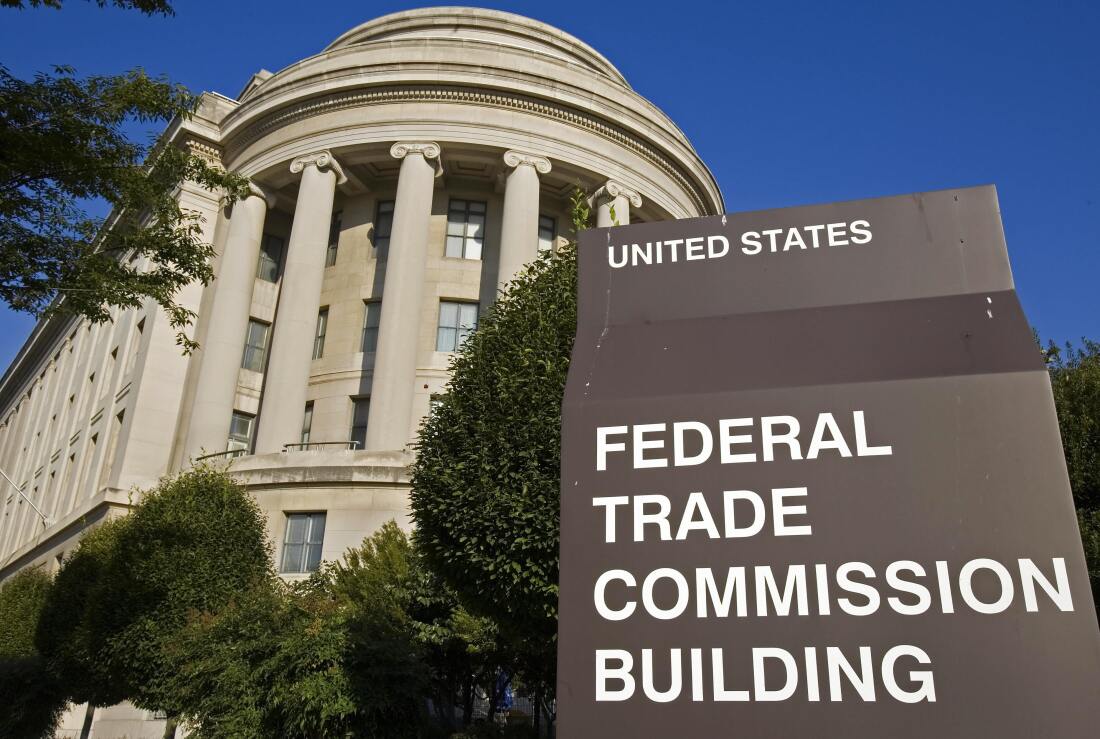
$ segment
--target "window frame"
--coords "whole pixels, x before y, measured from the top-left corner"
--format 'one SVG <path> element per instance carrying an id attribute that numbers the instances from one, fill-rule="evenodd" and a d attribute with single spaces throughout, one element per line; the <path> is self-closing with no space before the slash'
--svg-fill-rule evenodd
<path id="1" fill-rule="evenodd" d="M 364 305 L 364 312 L 361 330 L 361 338 L 359 350 L 362 353 L 375 353 L 377 349 L 377 342 L 379 330 L 381 313 L 381 301 L 376 299 L 368 299 L 363 301 Z M 370 347 L 368 350 L 368 330 L 373 331 L 373 339 L 370 343 Z M 374 308 L 375 320 L 374 325 L 370 325 L 369 321 Z"/>
<path id="2" fill-rule="evenodd" d="M 342 209 L 340 210 L 333 210 L 331 218 L 327 243 L 326 247 L 325 268 L 335 266 L 338 257 L 339 239 L 342 228 Z"/>
<path id="3" fill-rule="evenodd" d="M 256 415 L 234 409 L 231 414 L 231 420 L 228 438 L 226 444 L 226 452 L 242 451 L 247 454 L 251 452 L 254 439 Z M 242 438 L 239 434 L 234 436 L 234 423 L 239 419 L 246 419 L 248 423 L 248 427 L 247 438 Z M 235 441 L 238 445 L 243 444 L 243 446 L 233 446 Z"/>
<path id="4" fill-rule="evenodd" d="M 285 256 L 286 242 L 284 238 L 270 233 L 265 233 L 262 237 L 255 278 L 273 284 L 278 282 L 281 276 L 283 260 Z M 272 259 L 266 245 L 273 241 L 278 242 L 278 259 Z M 266 276 L 265 266 L 273 266 L 274 273 L 272 278 Z"/>
<path id="5" fill-rule="evenodd" d="M 459 198 L 451 198 L 448 204 L 446 229 L 445 233 L 444 256 L 450 258 L 480 260 L 484 257 L 485 236 L 488 209 L 486 201 L 478 201 Z M 479 237 L 470 233 L 472 216 L 481 218 Z M 453 253 L 452 244 L 452 239 L 461 239 L 458 248 L 458 253 Z M 459 222 L 451 219 L 457 213 L 461 213 L 463 220 Z M 452 232 L 459 226 L 461 233 Z M 472 251 L 476 251 L 476 255 L 471 256 Z M 477 249 L 471 248 L 472 243 Z"/>
<path id="6" fill-rule="evenodd" d="M 247 324 L 245 341 L 240 368 L 259 373 L 264 372 L 268 351 L 270 346 L 271 330 L 271 323 L 250 317 Z M 252 330 L 253 326 L 260 326 L 264 328 L 262 346 L 258 347 L 252 343 L 253 334 Z M 247 360 L 250 356 L 250 349 L 252 351 L 253 360 L 259 365 L 253 368 Z M 256 360 L 255 355 L 258 350 L 260 356 Z"/>
<path id="7" fill-rule="evenodd" d="M 327 334 L 327 327 L 329 316 L 329 306 L 322 306 L 318 311 L 315 329 L 312 359 L 315 360 L 323 358 L 324 354 L 325 342 Z"/>
<path id="8" fill-rule="evenodd" d="M 557 219 L 552 216 L 540 213 L 538 217 L 537 228 L 538 237 L 537 242 L 537 248 L 539 253 L 546 251 L 553 251 L 556 244 L 557 236 Z M 549 238 L 544 247 L 543 236 L 544 230 L 549 231 Z M 546 222 L 550 225 L 545 229 Z"/>
<path id="9" fill-rule="evenodd" d="M 300 434 L 300 444 L 306 444 L 310 443 L 313 416 L 314 414 L 314 401 L 309 399 L 305 404 L 303 412 L 303 417 L 302 426 Z"/>
<path id="10" fill-rule="evenodd" d="M 462 346 L 469 335 L 476 331 L 480 316 L 480 302 L 449 299 L 440 299 L 437 326 L 436 352 L 455 352 Z M 444 314 L 445 306 L 456 306 L 454 326 L 444 324 Z M 462 322 L 463 309 L 472 307 L 474 320 L 472 325 L 465 326 Z M 453 340 L 443 341 L 445 331 L 453 332 Z"/>
<path id="11" fill-rule="evenodd" d="M 351 404 L 351 414 L 348 439 L 349 442 L 358 441 L 358 446 L 351 447 L 354 450 L 361 450 L 365 448 L 366 434 L 369 420 L 370 400 L 370 395 L 350 396 Z M 364 409 L 361 425 L 356 423 L 359 419 L 357 411 L 362 405 Z M 361 438 L 357 438 L 356 429 L 362 429 Z"/>
<path id="12" fill-rule="evenodd" d="M 279 574 L 308 574 L 317 570 L 321 562 L 325 535 L 327 526 L 327 511 L 285 511 L 285 528 L 280 557 Z M 293 530 L 292 521 L 304 519 L 305 525 L 301 541 L 290 541 Z M 300 547 L 297 556 L 297 562 L 288 561 L 289 547 Z M 320 532 L 318 537 L 317 532 L 318 527 Z"/>
<path id="13" fill-rule="evenodd" d="M 393 218 L 395 210 L 395 200 L 379 200 L 376 205 L 372 239 L 372 243 L 378 256 L 387 254 L 392 234 Z M 383 223 L 385 227 L 383 234 Z"/>

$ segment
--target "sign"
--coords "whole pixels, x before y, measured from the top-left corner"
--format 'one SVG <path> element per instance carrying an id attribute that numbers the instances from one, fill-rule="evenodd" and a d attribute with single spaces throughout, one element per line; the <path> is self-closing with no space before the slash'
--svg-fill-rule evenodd
<path id="1" fill-rule="evenodd" d="M 994 187 L 985 187 L 587 231 L 580 235 L 578 327 L 563 410 L 558 719 L 562 737 L 1095 737 L 1100 725 L 1100 640 L 1047 373 L 1014 290 Z"/>

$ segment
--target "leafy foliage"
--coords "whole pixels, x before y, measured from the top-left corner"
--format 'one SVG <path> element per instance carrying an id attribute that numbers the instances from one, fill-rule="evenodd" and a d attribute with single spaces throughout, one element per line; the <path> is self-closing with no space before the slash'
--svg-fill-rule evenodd
<path id="1" fill-rule="evenodd" d="M 118 542 L 103 589 L 97 594 L 101 605 L 89 612 L 89 628 L 109 646 L 105 657 L 113 676 L 123 680 L 128 698 L 140 707 L 175 712 L 171 691 L 163 689 L 166 675 L 174 666 L 165 659 L 166 649 L 192 613 L 217 611 L 239 594 L 271 574 L 272 560 L 265 529 L 265 518 L 252 497 L 224 473 L 209 467 L 200 467 L 166 480 L 145 495 L 119 531 Z"/>
<path id="2" fill-rule="evenodd" d="M 195 614 L 169 649 L 177 670 L 167 677 L 166 687 L 171 690 L 192 737 L 302 737 L 363 735 L 357 732 L 358 704 L 344 660 L 349 646 L 343 618 L 320 576 L 288 586 L 273 575 L 215 612 Z"/>
<path id="3" fill-rule="evenodd" d="M 0 704 L 5 707 L 0 713 L 0 737 L 38 737 L 52 734 L 66 702 L 59 685 L 35 647 L 34 638 L 39 618 L 52 583 L 47 573 L 37 568 L 20 571 L 0 586 Z"/>
<path id="4" fill-rule="evenodd" d="M 51 578 L 41 568 L 29 568 L 21 571 L 10 578 L 0 586 L 0 656 L 9 657 L 28 657 L 38 654 L 34 641 L 34 637 L 39 617 L 52 584 Z"/>
<path id="5" fill-rule="evenodd" d="M 126 525 L 127 519 L 115 519 L 98 525 L 83 536 L 77 548 L 65 561 L 56 575 L 43 607 L 36 635 L 36 645 L 53 673 L 63 680 L 67 697 L 75 703 L 89 702 L 97 706 L 112 705 L 126 699 L 126 693 L 119 680 L 112 679 L 108 661 L 102 657 L 105 646 L 100 636 L 91 629 L 89 615 L 100 609 L 118 607 L 99 600 L 112 568 L 121 528 Z"/>
<path id="6" fill-rule="evenodd" d="M 175 14 L 174 10 L 166 0 L 109 0 L 93 0 L 100 8 L 105 7 L 109 4 L 125 9 L 134 9 L 149 15 L 158 14 L 171 16 Z M 0 7 L 4 7 L 20 9 L 42 7 L 57 9 L 62 9 L 62 0 L 0 0 Z"/>
<path id="7" fill-rule="evenodd" d="M 63 679 L 72 701 L 108 706 L 127 698 L 140 707 L 178 712 L 170 676 L 179 666 L 172 661 L 170 647 L 193 612 L 215 612 L 269 576 L 272 569 L 263 516 L 253 499 L 224 473 L 208 468 L 198 468 L 163 482 L 145 495 L 131 515 L 100 525 L 83 538 L 79 547 L 60 569 L 39 626 L 38 644 L 56 674 Z"/>
<path id="8" fill-rule="evenodd" d="M 194 737 L 300 737 L 333 736 L 405 737 L 430 735 L 425 709 L 428 696 L 445 705 L 454 701 L 457 687 L 495 652 L 483 639 L 485 625 L 463 613 L 448 592 L 420 570 L 419 559 L 404 533 L 392 521 L 338 563 L 325 567 L 307 580 L 289 585 L 274 577 L 243 593 L 218 612 L 195 614 L 170 648 L 176 669 L 167 682 Z M 484 669 L 478 675 L 497 673 Z"/>
<path id="9" fill-rule="evenodd" d="M 127 138 L 122 129 L 128 121 L 153 122 L 189 116 L 198 100 L 184 88 L 136 69 L 119 76 L 75 77 L 72 69 L 61 67 L 28 81 L 18 79 L 0 66 L 0 297 L 14 309 L 32 312 L 45 310 L 57 294 L 64 298 L 56 307 L 98 322 L 110 318 L 110 307 L 135 308 L 151 297 L 165 310 L 185 350 L 194 347 L 184 332 L 194 315 L 174 301 L 177 290 L 194 281 L 210 281 L 213 246 L 203 240 L 201 216 L 181 207 L 174 194 L 179 185 L 189 179 L 213 191 L 224 190 L 231 201 L 245 192 L 247 181 L 213 166 L 197 155 L 171 145 L 151 149 Z M 83 211 L 85 202 L 100 198 L 113 208 L 114 218 L 107 224 Z M 147 267 L 137 256 L 149 259 Z"/>
<path id="10" fill-rule="evenodd" d="M 1068 344 L 1060 349 L 1052 345 L 1047 349 L 1048 363 L 1070 479 L 1076 504 L 1081 509 L 1100 509 L 1100 343 L 1086 339 L 1079 348 Z"/>
<path id="11" fill-rule="evenodd" d="M 473 612 L 494 621 L 513 650 L 517 670 L 532 683 L 552 684 L 557 607 L 561 403 L 576 324 L 576 258 L 573 246 L 542 257 L 508 286 L 455 358 L 448 392 L 421 429 L 412 475 L 415 540 L 429 564 Z"/>
<path id="12" fill-rule="evenodd" d="M 56 727 L 67 704 L 62 687 L 41 657 L 36 655 L 29 657 L 16 657 L 0 656 L 0 705 L 4 706 L 0 714 L 0 736 L 27 739 L 42 737 L 53 737 Z"/>
<path id="13" fill-rule="evenodd" d="M 1100 343 L 1085 339 L 1078 348 L 1070 344 L 1060 347 L 1050 343 L 1044 353 L 1047 360 L 1070 481 L 1076 507 L 1094 598 L 1100 610 Z"/>

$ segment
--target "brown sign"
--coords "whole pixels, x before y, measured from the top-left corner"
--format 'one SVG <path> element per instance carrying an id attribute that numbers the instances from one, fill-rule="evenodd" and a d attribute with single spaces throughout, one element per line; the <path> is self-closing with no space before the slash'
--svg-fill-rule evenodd
<path id="1" fill-rule="evenodd" d="M 1095 737 L 1100 728 L 1100 638 L 1077 528 L 1048 377 L 1014 289 L 993 187 L 950 191 L 586 231 L 580 240 L 578 328 L 563 410 L 558 726 L 562 737 Z"/>

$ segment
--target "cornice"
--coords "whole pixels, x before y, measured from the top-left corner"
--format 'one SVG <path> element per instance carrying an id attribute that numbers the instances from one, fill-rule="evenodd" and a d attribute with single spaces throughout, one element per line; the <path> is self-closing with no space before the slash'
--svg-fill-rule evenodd
<path id="1" fill-rule="evenodd" d="M 589 131 L 633 151 L 659 168 L 675 181 L 689 194 L 696 209 L 702 215 L 714 214 L 709 202 L 709 194 L 693 181 L 679 164 L 638 136 L 582 110 L 526 95 L 503 91 L 451 85 L 394 85 L 364 88 L 329 94 L 289 105 L 262 117 L 233 136 L 226 144 L 229 151 L 239 151 L 269 133 L 301 120 L 331 112 L 384 103 L 444 102 L 494 107 L 542 115 Z"/>

